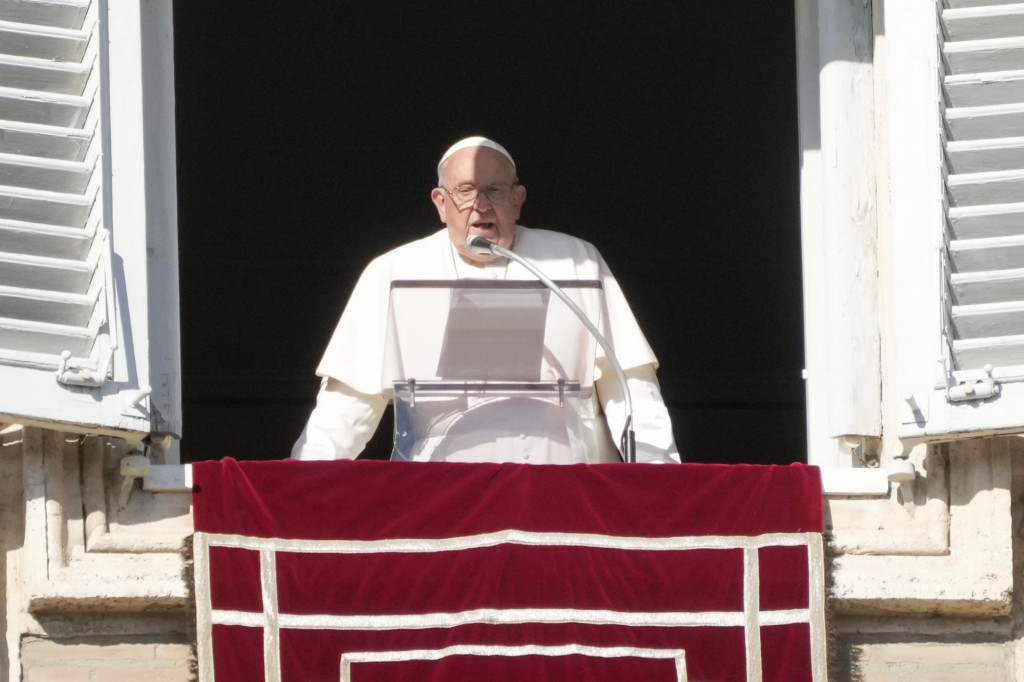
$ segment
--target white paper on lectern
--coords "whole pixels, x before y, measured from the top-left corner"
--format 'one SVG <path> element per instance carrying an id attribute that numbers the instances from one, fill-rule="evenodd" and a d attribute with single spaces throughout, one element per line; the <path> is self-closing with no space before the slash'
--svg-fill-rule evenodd
<path id="1" fill-rule="evenodd" d="M 384 389 L 392 388 L 395 382 L 413 379 L 418 382 L 443 380 L 552 382 L 561 379 L 579 383 L 588 395 L 593 383 L 597 342 L 570 309 L 539 282 L 482 280 L 414 281 L 397 280 L 392 283 L 382 382 Z M 572 281 L 558 283 L 596 325 L 600 325 L 603 303 L 600 284 L 594 281 Z"/>
<path id="2" fill-rule="evenodd" d="M 593 447 L 586 442 L 583 420 L 594 420 L 591 396 L 597 343 L 586 328 L 566 305 L 538 282 L 457 280 L 451 281 L 396 281 L 392 287 L 382 383 L 391 387 L 396 409 L 395 458 L 476 461 L 586 462 Z M 603 304 L 600 284 L 593 281 L 562 282 L 569 297 L 599 325 Z"/>

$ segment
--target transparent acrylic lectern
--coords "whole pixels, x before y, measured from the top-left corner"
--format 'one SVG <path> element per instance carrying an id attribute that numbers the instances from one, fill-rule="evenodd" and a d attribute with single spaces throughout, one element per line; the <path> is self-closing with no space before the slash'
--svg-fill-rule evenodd
<path id="1" fill-rule="evenodd" d="M 392 283 L 384 366 L 384 385 L 394 391 L 395 436 L 392 460 L 588 462 L 587 419 L 593 419 L 591 398 L 597 342 L 572 311 L 540 282 L 499 280 L 397 280 Z M 575 280 L 556 282 L 596 325 L 600 325 L 604 297 L 599 281 Z"/>

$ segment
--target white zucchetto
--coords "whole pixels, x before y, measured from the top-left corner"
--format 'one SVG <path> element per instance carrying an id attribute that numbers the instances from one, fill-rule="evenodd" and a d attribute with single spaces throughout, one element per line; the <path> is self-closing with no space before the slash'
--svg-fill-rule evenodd
<path id="1" fill-rule="evenodd" d="M 441 175 L 443 164 L 455 153 L 463 149 L 475 147 L 484 147 L 495 150 L 507 158 L 515 170 L 516 165 L 509 152 L 500 144 L 488 138 L 480 136 L 472 136 L 463 139 L 452 145 L 442 156 L 438 164 L 438 174 Z"/>

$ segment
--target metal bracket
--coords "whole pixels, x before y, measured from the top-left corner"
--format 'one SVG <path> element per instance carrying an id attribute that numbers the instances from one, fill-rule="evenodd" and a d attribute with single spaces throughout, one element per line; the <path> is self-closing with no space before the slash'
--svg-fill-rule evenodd
<path id="1" fill-rule="evenodd" d="M 113 351 L 108 345 L 96 366 L 89 366 L 81 361 L 72 358 L 71 352 L 67 350 L 62 352 L 56 373 L 57 381 L 62 384 L 70 386 L 78 386 L 94 388 L 100 387 L 107 383 L 110 377 L 110 370 Z"/>
<path id="2" fill-rule="evenodd" d="M 113 258 L 113 248 L 109 230 L 100 227 L 96 232 L 95 238 L 102 242 L 96 266 L 101 272 L 104 282 L 104 289 L 96 304 L 102 308 L 94 349 L 89 359 L 74 358 L 70 350 L 64 350 L 61 354 L 56 375 L 58 383 L 68 386 L 95 388 L 104 386 L 113 376 L 114 351 L 117 347 L 116 307 L 114 301 Z"/>
<path id="3" fill-rule="evenodd" d="M 959 402 L 983 400 L 998 396 L 1001 391 L 1001 385 L 992 377 L 993 365 L 985 365 L 982 373 L 964 375 L 965 373 L 957 373 L 961 376 L 955 378 L 951 377 L 951 383 L 947 387 L 947 396 L 950 402 Z"/>

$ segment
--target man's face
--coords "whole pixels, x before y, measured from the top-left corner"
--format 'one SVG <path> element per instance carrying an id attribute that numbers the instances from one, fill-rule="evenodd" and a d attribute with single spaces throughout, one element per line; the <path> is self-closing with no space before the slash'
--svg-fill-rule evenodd
<path id="1" fill-rule="evenodd" d="M 498 258 L 493 254 L 475 254 L 465 247 L 465 240 L 469 234 L 478 234 L 507 248 L 511 246 L 515 235 L 515 226 L 527 191 L 522 185 L 514 185 L 515 173 L 509 161 L 497 151 L 484 147 L 473 147 L 459 150 L 449 158 L 444 170 L 444 189 L 436 188 L 430 193 L 442 222 L 446 225 L 451 239 L 460 255 L 471 262 L 482 263 Z M 461 203 L 448 192 L 474 186 L 478 191 L 473 202 Z M 512 188 L 506 201 L 496 203 L 485 194 L 484 190 L 503 187 Z"/>

